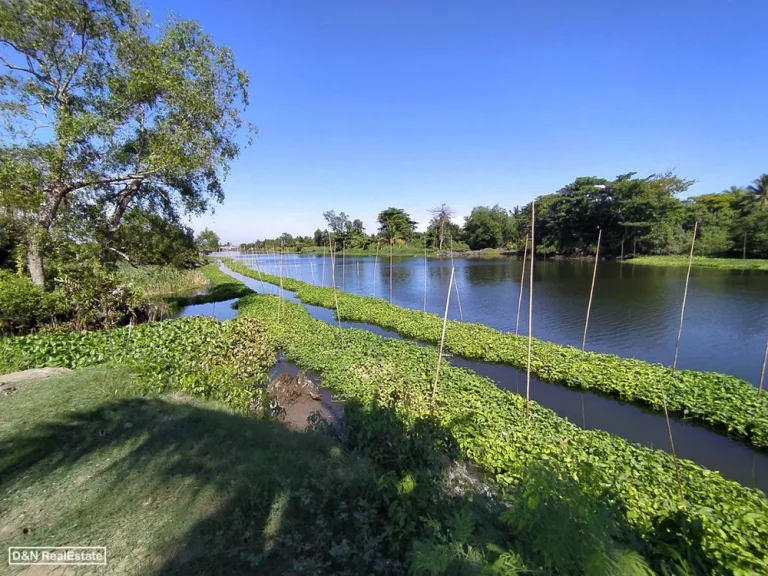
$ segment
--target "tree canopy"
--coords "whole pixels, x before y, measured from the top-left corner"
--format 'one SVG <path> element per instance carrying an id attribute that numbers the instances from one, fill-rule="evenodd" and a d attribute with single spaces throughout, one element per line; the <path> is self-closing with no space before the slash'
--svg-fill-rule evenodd
<path id="1" fill-rule="evenodd" d="M 22 219 L 26 229 L 27 263 L 34 282 L 42 285 L 45 279 L 44 258 L 61 211 L 84 204 L 93 205 L 94 237 L 101 243 L 103 260 L 130 205 L 174 218 L 179 212 L 199 214 L 223 199 L 222 182 L 229 163 L 240 153 L 239 131 L 249 127 L 240 116 L 248 101 L 248 77 L 237 67 L 230 49 L 217 46 L 194 22 L 173 17 L 155 32 L 149 18 L 125 0 L 6 0 L 0 4 L 0 42 L 6 49 L 1 57 L 0 108 L 5 136 L 1 151 L 4 167 L 0 172 L 0 202 Z"/>

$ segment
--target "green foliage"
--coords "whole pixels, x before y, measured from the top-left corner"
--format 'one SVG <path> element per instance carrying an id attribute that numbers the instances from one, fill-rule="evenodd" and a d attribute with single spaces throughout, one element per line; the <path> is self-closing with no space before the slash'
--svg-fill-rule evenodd
<path id="1" fill-rule="evenodd" d="M 0 170 L 0 188 L 3 202 L 27 214 L 27 238 L 30 242 L 29 267 L 34 283 L 43 285 L 46 237 L 57 224 L 62 208 L 87 203 L 104 252 L 108 251 L 127 208 L 136 203 L 153 213 L 176 216 L 178 210 L 197 215 L 223 199 L 222 180 L 229 163 L 238 155 L 241 144 L 236 135 L 246 126 L 239 114 L 248 101 L 246 73 L 236 67 L 232 51 L 214 44 L 197 23 L 173 17 L 159 29 L 153 29 L 148 12 L 142 15 L 128 0 L 10 0 L 0 4 L 0 41 L 7 47 L 0 84 L 4 96 L 0 109 L 8 133 L 18 144 L 4 147 L 3 156 L 13 156 L 12 170 Z M 40 124 L 49 124 L 51 129 L 37 132 Z"/>
<path id="2" fill-rule="evenodd" d="M 303 306 L 270 296 L 252 295 L 240 301 L 240 314 L 259 318 L 291 362 L 322 374 L 323 385 L 331 389 L 341 401 L 357 403 L 364 407 L 387 406 L 409 427 L 427 415 L 440 422 L 459 447 L 462 454 L 488 474 L 509 503 L 520 497 L 530 470 L 557 461 L 556 471 L 593 502 L 602 502 L 621 517 L 622 524 L 636 536 L 627 536 L 623 529 L 607 530 L 608 542 L 580 536 L 573 542 L 579 553 L 560 553 L 552 546 L 540 548 L 541 558 L 581 565 L 597 561 L 632 567 L 642 573 L 642 563 L 630 554 L 622 553 L 637 542 L 649 542 L 659 526 L 669 526 L 678 543 L 670 550 L 671 537 L 650 550 L 636 550 L 653 561 L 655 568 L 662 562 L 672 565 L 681 558 L 691 557 L 696 565 L 713 566 L 725 573 L 758 573 L 768 571 L 768 503 L 761 492 L 747 488 L 685 460 L 679 462 L 686 505 L 680 507 L 674 461 L 670 454 L 627 442 L 602 431 L 581 429 L 535 403 L 530 405 L 531 416 L 527 419 L 524 399 L 499 389 L 491 380 L 449 365 L 442 366 L 437 399 L 431 400 L 432 380 L 437 359 L 437 350 L 402 341 L 383 338 L 362 330 L 346 329 L 340 334 L 338 328 L 311 318 Z M 574 529 L 598 524 L 607 514 L 588 508 L 569 518 Z M 565 506 L 586 506 L 580 495 L 566 491 Z M 561 499 L 558 492 L 550 496 L 535 490 L 550 509 Z M 427 541 L 427 550 L 452 538 L 436 538 Z M 401 479 L 393 483 L 393 491 L 411 484 Z M 701 532 L 689 531 L 691 522 L 701 525 Z M 564 516 L 553 507 L 548 518 Z M 545 533 L 551 527 L 540 525 L 538 529 Z M 514 566 L 514 556 L 507 555 L 509 561 Z M 522 521 L 532 522 L 530 513 Z"/>
<path id="3" fill-rule="evenodd" d="M 203 294 L 199 294 L 188 296 L 178 295 L 171 297 L 165 299 L 174 308 L 191 305 L 213 302 L 218 302 L 239 298 L 253 292 L 247 287 L 227 274 L 221 272 L 217 263 L 212 263 L 204 266 L 195 272 L 203 275 L 207 282 L 209 289 Z"/>
<path id="4" fill-rule="evenodd" d="M 718 258 L 712 258 L 700 256 L 694 256 L 693 261 L 693 267 L 699 267 L 714 268 L 736 270 L 768 270 L 768 260 L 754 259 Z M 687 267 L 689 263 L 689 257 L 681 255 L 679 256 L 640 256 L 627 260 L 627 263 L 636 265 L 668 267 L 668 266 Z"/>
<path id="5" fill-rule="evenodd" d="M 768 447 L 768 395 L 762 394 L 751 384 L 733 376 L 715 373 L 684 370 L 672 371 L 663 365 L 607 354 L 582 351 L 576 348 L 534 339 L 532 347 L 531 373 L 540 379 L 586 390 L 595 390 L 662 412 L 662 382 L 665 390 L 668 410 L 683 417 L 748 440 L 756 447 Z M 437 315 L 399 307 L 381 299 L 336 292 L 331 288 L 313 286 L 294 279 L 283 278 L 283 288 L 294 291 L 304 303 L 335 309 L 335 296 L 343 320 L 374 324 L 416 340 L 436 344 L 441 340 L 442 318 Z M 466 358 L 511 365 L 523 369 L 527 366 L 527 337 L 499 331 L 481 324 L 449 321 L 444 346 L 446 351 Z M 237 272 L 256 278 L 256 272 L 240 263 L 228 261 L 227 265 Z M 263 281 L 279 284 L 279 277 L 262 274 Z"/>
<path id="6" fill-rule="evenodd" d="M 416 226 L 416 222 L 411 220 L 409 215 L 402 209 L 390 207 L 379 213 L 377 220 L 380 224 L 379 231 L 381 237 L 392 246 L 399 240 L 407 240 L 413 235 Z"/>
<path id="7" fill-rule="evenodd" d="M 207 228 L 199 234 L 196 240 L 196 243 L 199 250 L 204 253 L 209 253 L 218 251 L 220 242 L 219 236 L 214 232 Z"/>
<path id="8" fill-rule="evenodd" d="M 134 265 L 147 265 L 170 266 L 178 268 L 190 268 L 199 265 L 201 260 L 192 230 L 188 227 L 176 221 L 135 205 L 126 212 L 112 242 L 113 251 L 109 255 L 120 261 L 127 258 Z"/>
<path id="9" fill-rule="evenodd" d="M 476 250 L 488 248 L 497 248 L 512 240 L 512 229 L 513 223 L 509 214 L 506 210 L 497 205 L 492 208 L 484 207 L 477 207 L 473 209 L 471 214 L 465 218 L 464 233 L 466 241 L 471 249 Z"/>
<path id="10" fill-rule="evenodd" d="M 34 330 L 54 318 L 61 313 L 62 303 L 56 294 L 47 293 L 33 284 L 26 278 L 14 275 L 4 270 L 0 270 L 0 335 L 17 334 L 23 334 Z"/>
<path id="11" fill-rule="evenodd" d="M 159 392 L 171 389 L 182 390 L 196 397 L 223 401 L 240 410 L 246 410 L 251 399 L 263 385 L 267 370 L 274 362 L 274 351 L 263 327 L 257 320 L 244 318 L 222 323 L 208 317 L 192 317 L 116 329 L 110 331 L 74 332 L 0 339 L 0 373 L 39 367 L 55 366 L 78 368 L 108 363 L 130 367 L 137 375 L 138 382 L 146 391 Z"/>

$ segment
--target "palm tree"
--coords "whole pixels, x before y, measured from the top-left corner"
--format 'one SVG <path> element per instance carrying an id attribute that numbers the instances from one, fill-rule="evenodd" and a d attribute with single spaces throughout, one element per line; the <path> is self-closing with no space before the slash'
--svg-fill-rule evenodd
<path id="1" fill-rule="evenodd" d="M 754 209 L 761 211 L 768 209 L 768 174 L 763 174 L 751 184 L 747 187 L 747 191 L 752 194 L 751 203 Z"/>

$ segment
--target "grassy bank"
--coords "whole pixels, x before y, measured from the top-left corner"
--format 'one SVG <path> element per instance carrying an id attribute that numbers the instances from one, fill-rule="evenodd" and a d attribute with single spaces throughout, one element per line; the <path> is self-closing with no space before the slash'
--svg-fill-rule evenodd
<path id="1" fill-rule="evenodd" d="M 695 256 L 693 260 L 693 266 L 734 270 L 768 270 L 768 260 L 762 259 L 715 258 L 699 256 Z M 628 259 L 624 262 L 630 264 L 647 266 L 670 267 L 687 267 L 689 262 L 689 256 L 642 256 Z"/>
<path id="2" fill-rule="evenodd" d="M 150 298 L 160 298 L 207 287 L 209 283 L 209 279 L 202 268 L 194 269 L 180 269 L 170 266 L 143 266 L 135 267 L 120 263 L 119 272 L 130 280 L 133 285 L 141 290 L 144 295 Z"/>
<path id="3" fill-rule="evenodd" d="M 580 389 L 595 390 L 662 412 L 663 408 L 661 386 L 663 381 L 668 408 L 671 412 L 750 441 L 755 447 L 768 448 L 768 394 L 761 394 L 749 383 L 732 376 L 715 373 L 681 370 L 674 372 L 662 365 L 600 353 L 582 352 L 576 348 L 533 339 L 531 371 L 538 378 Z M 369 323 L 397 332 L 406 337 L 434 344 L 438 343 L 442 332 L 442 318 L 437 315 L 399 307 L 381 299 L 336 292 L 342 320 Z M 527 363 L 527 337 L 499 331 L 481 324 L 449 321 L 444 348 L 452 353 L 466 358 L 505 364 L 524 369 Z M 283 285 L 305 303 L 335 309 L 334 290 L 284 278 Z M 259 277 L 255 271 L 240 263 L 228 261 L 227 265 L 237 272 L 253 278 Z M 279 277 L 262 274 L 263 281 L 279 284 Z"/>
<path id="4" fill-rule="evenodd" d="M 517 554 L 493 552 L 509 546 L 500 531 L 503 507 L 491 499 L 467 492 L 459 499 L 440 480 L 439 456 L 411 468 L 365 456 L 365 441 L 352 450 L 317 432 L 294 432 L 275 422 L 234 413 L 223 405 L 177 393 L 146 397 L 130 370 L 100 367 L 87 369 L 60 378 L 25 383 L 12 397 L 0 397 L 0 533 L 5 546 L 106 545 L 109 573 L 116 574 L 380 574 L 430 573 L 437 563 L 441 573 L 485 573 L 509 573 L 526 565 Z M 433 455 L 424 438 L 416 439 L 404 429 L 387 426 L 402 458 Z M 394 420 L 382 412 L 364 416 L 390 425 Z"/>
<path id="5" fill-rule="evenodd" d="M 455 439 L 463 454 L 493 478 L 501 490 L 514 502 L 513 495 L 533 469 L 551 464 L 557 470 L 555 483 L 573 481 L 589 500 L 611 505 L 622 519 L 624 530 L 640 537 L 640 551 L 658 571 L 665 561 L 670 572 L 675 554 L 690 561 L 696 573 L 752 573 L 768 571 L 768 505 L 762 493 L 727 480 L 686 460 L 680 463 L 686 505 L 680 506 L 674 464 L 671 455 L 629 443 L 602 431 L 583 430 L 532 402 L 530 419 L 526 419 L 524 402 L 519 396 L 499 390 L 492 381 L 462 369 L 443 364 L 436 403 L 430 401 L 437 351 L 407 342 L 383 338 L 362 330 L 345 329 L 340 337 L 338 329 L 311 317 L 301 305 L 278 300 L 275 296 L 255 295 L 243 298 L 238 307 L 241 314 L 261 320 L 291 361 L 322 374 L 324 385 L 332 389 L 343 400 L 369 406 L 388 405 L 406 422 L 430 414 Z M 551 516 L 546 522 L 545 492 L 527 491 L 528 504 L 551 530 L 557 531 L 558 520 Z M 565 545 L 569 536 L 552 540 Z"/>
<path id="6" fill-rule="evenodd" d="M 252 292 L 251 290 L 241 283 L 235 280 L 230 276 L 220 271 L 218 264 L 212 263 L 204 266 L 199 269 L 206 279 L 206 285 L 208 289 L 205 293 L 192 295 L 180 296 L 179 295 L 166 297 L 165 300 L 174 310 L 184 306 L 224 301 L 242 297 Z"/>

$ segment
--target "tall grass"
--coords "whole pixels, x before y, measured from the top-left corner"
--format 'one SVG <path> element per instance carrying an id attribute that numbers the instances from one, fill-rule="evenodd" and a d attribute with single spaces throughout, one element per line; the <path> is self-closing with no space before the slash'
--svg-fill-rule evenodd
<path id="1" fill-rule="evenodd" d="M 185 270 L 167 266 L 143 266 L 136 268 L 128 266 L 123 266 L 120 271 L 129 278 L 132 283 L 144 293 L 147 297 L 154 298 L 169 296 L 207 287 L 210 282 L 206 275 L 199 269 Z"/>

